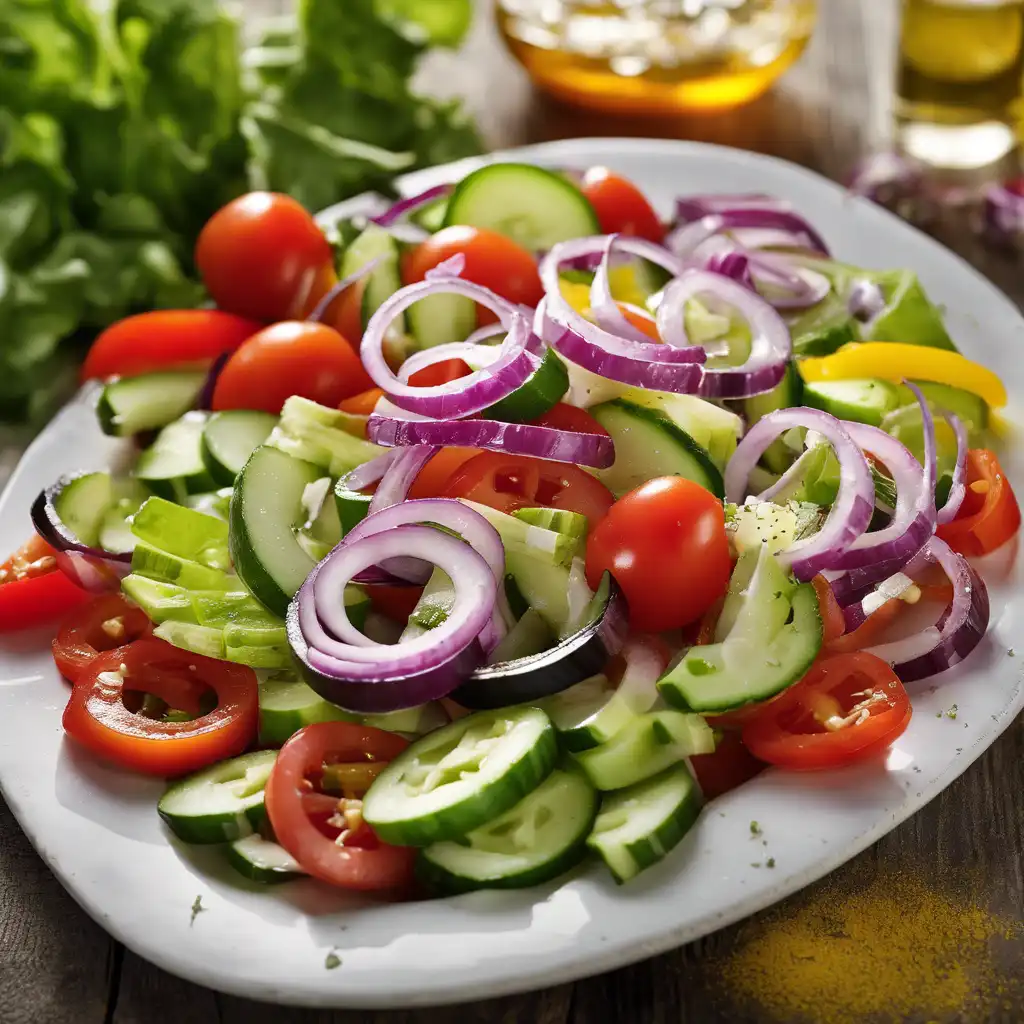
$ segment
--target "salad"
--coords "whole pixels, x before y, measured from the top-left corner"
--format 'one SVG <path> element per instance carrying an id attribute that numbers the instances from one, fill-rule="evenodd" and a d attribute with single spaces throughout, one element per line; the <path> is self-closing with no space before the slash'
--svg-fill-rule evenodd
<path id="1" fill-rule="evenodd" d="M 844 265 L 792 204 L 764 195 L 686 195 L 666 225 L 635 185 L 601 167 L 583 173 L 496 162 L 445 185 L 322 230 L 293 199 L 254 192 L 218 211 L 200 235 L 195 259 L 217 308 L 139 314 L 97 338 L 83 367 L 104 433 L 136 440 L 134 465 L 121 475 L 87 467 L 48 486 L 30 510 L 37 534 L 0 568 L 0 623 L 17 630 L 60 618 L 52 653 L 70 689 L 62 724 L 71 742 L 124 769 L 171 779 L 156 809 L 178 842 L 219 845 L 241 875 L 263 884 L 310 876 L 332 886 L 404 897 L 534 885 L 558 877 L 591 855 L 621 884 L 670 855 L 710 801 L 765 769 L 818 770 L 880 757 L 909 725 L 913 687 L 969 657 L 988 629 L 988 596 L 974 559 L 999 549 L 1018 532 L 1021 512 L 992 445 L 1005 390 L 995 374 L 960 354 L 913 272 Z"/>

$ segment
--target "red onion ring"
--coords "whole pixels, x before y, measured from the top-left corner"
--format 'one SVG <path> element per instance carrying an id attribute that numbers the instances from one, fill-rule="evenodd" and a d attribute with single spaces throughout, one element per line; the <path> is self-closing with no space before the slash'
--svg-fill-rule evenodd
<path id="1" fill-rule="evenodd" d="M 370 274 L 380 263 L 384 257 L 376 257 L 365 264 L 356 271 L 336 283 L 322 298 L 306 319 L 310 322 L 321 322 L 333 302 L 347 289 Z"/>
<path id="2" fill-rule="evenodd" d="M 665 241 L 667 247 L 683 258 L 691 256 L 698 245 L 715 235 L 740 230 L 766 230 L 783 233 L 784 245 L 812 250 L 828 257 L 829 251 L 823 239 L 808 221 L 793 210 L 792 205 L 783 200 L 767 198 L 758 203 L 756 196 L 740 195 L 734 205 L 727 205 L 728 196 L 705 197 L 713 202 L 702 202 L 701 197 L 677 199 L 677 226 Z M 748 235 L 745 246 L 754 248 Z"/>
<path id="3" fill-rule="evenodd" d="M 402 448 L 388 466 L 377 487 L 369 506 L 368 515 L 372 515 L 385 508 L 405 501 L 409 490 L 421 470 L 439 449 L 433 446 L 424 445 Z"/>
<path id="4" fill-rule="evenodd" d="M 448 195 L 454 187 L 449 184 L 436 185 L 415 195 L 401 199 L 388 208 L 385 212 L 371 218 L 371 221 L 381 227 L 388 228 L 400 221 L 416 210 L 438 199 Z"/>
<path id="5" fill-rule="evenodd" d="M 969 446 L 968 432 L 962 421 L 953 414 L 944 412 L 944 417 L 954 432 L 957 440 L 957 454 L 949 492 L 946 502 L 937 512 L 937 523 L 941 525 L 951 522 L 956 516 L 966 495 L 966 463 Z"/>

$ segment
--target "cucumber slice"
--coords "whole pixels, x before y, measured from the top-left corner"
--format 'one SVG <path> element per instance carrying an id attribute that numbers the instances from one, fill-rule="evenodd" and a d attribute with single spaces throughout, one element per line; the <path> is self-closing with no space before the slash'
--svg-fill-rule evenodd
<path id="1" fill-rule="evenodd" d="M 154 623 L 159 624 L 171 620 L 197 624 L 195 612 L 189 591 L 180 586 L 147 578 L 136 573 L 131 573 L 121 581 L 121 590 L 137 604 Z"/>
<path id="2" fill-rule="evenodd" d="M 133 572 L 141 576 L 176 585 L 189 590 L 225 590 L 230 588 L 233 582 L 237 585 L 237 580 L 221 571 L 158 549 L 140 539 L 133 550 L 131 565 Z"/>
<path id="3" fill-rule="evenodd" d="M 460 499 L 484 517 L 498 532 L 507 553 L 517 553 L 550 565 L 567 567 L 581 549 L 581 538 L 536 525 L 521 517 L 510 515 L 481 504 L 465 499 Z"/>
<path id="4" fill-rule="evenodd" d="M 107 551 L 115 553 L 129 553 L 133 551 L 138 540 L 131 530 L 131 521 L 142 505 L 150 495 L 148 489 L 136 481 L 129 480 L 115 483 L 114 487 L 115 501 L 106 511 L 100 523 L 98 535 L 99 546 Z"/>
<path id="5" fill-rule="evenodd" d="M 268 413 L 252 410 L 235 409 L 214 413 L 208 420 L 204 428 L 202 438 L 202 457 L 211 476 L 219 486 L 231 486 L 256 447 L 264 443 L 277 423 L 278 418 Z"/>
<path id="6" fill-rule="evenodd" d="M 790 363 L 780 383 L 771 391 L 745 399 L 742 404 L 743 409 L 748 425 L 752 426 L 768 413 L 781 409 L 800 406 L 803 402 L 803 383 L 794 363 Z M 766 450 L 759 461 L 773 473 L 783 473 L 795 459 L 796 453 L 781 439 L 777 439 Z"/>
<path id="7" fill-rule="evenodd" d="M 364 328 L 380 305 L 402 286 L 399 270 L 400 251 L 398 242 L 388 231 L 371 223 L 348 247 L 343 254 L 338 276 L 344 278 L 354 273 L 373 260 L 379 260 L 375 268 L 365 280 L 362 301 L 362 320 Z M 400 317 L 394 322 L 397 329 L 404 330 L 404 318 Z"/>
<path id="8" fill-rule="evenodd" d="M 435 567 L 401 634 L 400 641 L 405 642 L 416 639 L 446 621 L 454 605 L 456 597 L 455 589 L 450 577 L 440 567 Z"/>
<path id="9" fill-rule="evenodd" d="M 516 510 L 511 515 L 530 525 L 535 526 L 561 534 L 580 544 L 585 540 L 588 530 L 588 521 L 586 516 L 572 511 L 540 507 L 529 507 Z"/>
<path id="10" fill-rule="evenodd" d="M 432 891 L 450 894 L 488 888 L 501 889 L 520 888 L 542 883 L 557 877 L 579 863 L 585 855 L 587 838 L 595 820 L 598 804 L 597 793 L 582 773 L 576 770 L 555 769 L 536 789 L 504 813 L 456 840 L 434 843 L 421 851 L 417 861 L 417 875 Z"/>
<path id="11" fill-rule="evenodd" d="M 213 569 L 228 571 L 232 567 L 228 549 L 228 526 L 224 521 L 155 496 L 147 499 L 132 519 L 131 531 L 136 538 L 179 558 L 194 561 Z"/>
<path id="12" fill-rule="evenodd" d="M 313 463 L 328 471 L 330 476 L 337 477 L 385 452 L 384 448 L 368 442 L 347 432 L 344 428 L 348 422 L 347 413 L 325 407 L 299 396 L 293 396 L 286 401 L 278 423 L 267 440 L 267 444 L 301 460 Z"/>
<path id="13" fill-rule="evenodd" d="M 253 834 L 237 840 L 225 848 L 225 856 L 232 867 L 242 875 L 250 880 L 266 884 L 274 884 L 302 877 L 306 874 L 296 860 L 280 845 L 257 834 Z"/>
<path id="14" fill-rule="evenodd" d="M 611 467 L 594 473 L 618 498 L 651 479 L 663 476 L 680 476 L 693 481 L 719 497 L 725 496 L 722 475 L 706 451 L 684 430 L 663 413 L 624 399 L 615 399 L 589 409 L 590 413 L 611 436 L 615 445 L 615 461 Z"/>
<path id="15" fill-rule="evenodd" d="M 387 731 L 397 733 L 407 737 L 421 737 L 450 723 L 450 717 L 441 704 L 434 701 L 426 704 L 377 715 L 361 715 L 358 720 L 364 724 Z"/>
<path id="16" fill-rule="evenodd" d="M 528 607 L 516 623 L 502 639 L 491 653 L 489 663 L 496 664 L 515 660 L 543 652 L 555 644 L 556 638 L 542 616 L 536 609 Z"/>
<path id="17" fill-rule="evenodd" d="M 184 503 L 185 507 L 208 516 L 212 516 L 225 522 L 229 519 L 230 504 L 233 488 L 225 487 L 213 492 L 206 492 L 189 496 Z"/>
<path id="18" fill-rule="evenodd" d="M 313 691 L 306 683 L 289 673 L 277 677 L 272 677 L 259 686 L 259 708 L 260 712 L 259 741 L 262 746 L 280 746 L 292 735 L 306 725 L 324 721 L 355 721 L 355 716 L 329 703 Z"/>
<path id="19" fill-rule="evenodd" d="M 889 413 L 881 423 L 881 428 L 903 443 L 918 460 L 923 463 L 924 455 L 924 429 L 920 405 L 915 400 L 912 404 L 904 406 Z M 934 417 L 938 477 L 951 473 L 956 462 L 957 448 L 957 440 L 952 428 L 942 416 Z"/>
<path id="20" fill-rule="evenodd" d="M 447 293 L 439 293 L 420 300 L 408 308 L 405 314 L 409 329 L 420 350 L 447 343 L 463 341 L 476 329 L 477 323 L 476 303 L 466 296 Z"/>
<path id="21" fill-rule="evenodd" d="M 317 466 L 292 457 L 268 444 L 256 449 L 240 475 L 232 497 L 230 511 L 230 552 L 236 570 L 249 591 L 270 610 L 283 617 L 291 599 L 316 564 L 300 543 L 297 530 L 307 521 L 302 499 L 305 488 L 319 478 L 321 473 Z"/>
<path id="22" fill-rule="evenodd" d="M 259 751 L 224 761 L 172 784 L 158 802 L 157 811 L 179 839 L 191 844 L 204 844 L 230 842 L 251 834 L 265 822 L 264 787 L 277 756 L 276 751 Z"/>
<path id="23" fill-rule="evenodd" d="M 418 740 L 385 768 L 371 786 L 364 799 L 363 816 L 383 841 L 399 845 L 425 846 L 433 842 L 456 839 L 504 813 L 538 785 L 553 769 L 557 754 L 554 731 L 546 715 L 537 708 L 521 707 L 474 713 Z"/>
<path id="24" fill-rule="evenodd" d="M 101 525 L 108 510 L 114 502 L 114 492 L 112 478 L 105 472 L 82 473 L 65 479 L 53 500 L 54 509 L 62 522 L 83 543 L 93 547 L 98 544 Z"/>
<path id="25" fill-rule="evenodd" d="M 152 445 L 141 454 L 134 470 L 135 477 L 143 481 L 152 491 L 172 501 L 183 502 L 187 495 L 214 489 L 214 482 L 207 471 L 202 458 L 202 435 L 208 414 L 203 412 L 189 412 L 163 428 Z"/>
<path id="26" fill-rule="evenodd" d="M 498 231 L 531 251 L 546 250 L 561 241 L 600 233 L 600 226 L 592 206 L 576 186 L 561 174 L 530 165 L 517 163 L 494 163 L 471 173 L 456 187 L 449 200 L 444 225 L 462 224 Z"/>
<path id="27" fill-rule="evenodd" d="M 207 371 L 175 371 L 152 373 L 113 381 L 106 385 L 98 400 L 97 412 L 101 428 L 107 435 L 126 436 L 163 427 L 176 420 L 194 407 L 207 377 Z"/>
<path id="28" fill-rule="evenodd" d="M 237 625 L 261 628 L 283 626 L 283 622 L 271 614 L 245 590 L 224 591 L 204 591 L 198 590 L 190 593 L 197 620 L 200 625 L 223 629 L 231 625 Z"/>
<path id="29" fill-rule="evenodd" d="M 974 393 L 945 384 L 927 381 L 913 381 L 924 395 L 938 417 L 943 412 L 953 413 L 964 423 L 972 440 L 972 446 L 983 446 L 984 434 L 989 425 L 989 409 L 985 400 Z M 897 386 L 900 397 L 897 407 L 916 403 L 916 397 L 908 388 Z"/>
<path id="30" fill-rule="evenodd" d="M 714 733 L 700 715 L 667 710 L 650 712 L 636 717 L 604 744 L 573 755 L 596 788 L 603 791 L 613 791 L 632 786 L 693 755 L 712 753 L 715 747 Z"/>
<path id="31" fill-rule="evenodd" d="M 718 624 L 714 644 L 690 648 L 683 657 L 658 683 L 659 690 L 667 702 L 679 708 L 707 713 L 721 712 L 773 697 L 805 674 L 822 646 L 822 624 L 816 595 L 811 584 L 795 584 L 780 568 L 775 557 L 762 546 L 744 553 L 737 564 Z"/>
<path id="32" fill-rule="evenodd" d="M 344 536 L 366 517 L 374 495 L 351 490 L 345 482 L 345 477 L 341 476 L 337 481 L 334 492 L 334 499 L 339 521 L 341 535 Z"/>
<path id="33" fill-rule="evenodd" d="M 168 619 L 154 629 L 154 635 L 176 647 L 211 658 L 225 660 L 225 645 L 224 630 Z"/>
<path id="34" fill-rule="evenodd" d="M 569 603 L 570 569 L 565 566 L 554 564 L 544 558 L 506 547 L 506 571 L 513 579 L 519 593 L 531 608 L 537 611 L 552 633 L 560 637 L 569 625 Z"/>
<path id="35" fill-rule="evenodd" d="M 879 426 L 886 415 L 905 403 L 901 399 L 900 389 L 893 383 L 880 379 L 870 379 L 813 382 L 804 384 L 803 397 L 806 405 L 823 410 L 841 419 Z"/>
<path id="36" fill-rule="evenodd" d="M 294 663 L 284 624 L 260 626 L 232 623 L 223 628 L 225 660 L 259 669 L 287 669 Z"/>
<path id="37" fill-rule="evenodd" d="M 827 513 L 822 506 L 809 502 L 790 501 L 783 505 L 770 502 L 758 502 L 737 507 L 728 505 L 726 528 L 737 554 L 763 547 L 772 554 L 785 550 L 797 541 L 816 532 L 821 526 Z"/>
<path id="38" fill-rule="evenodd" d="M 587 842 L 588 846 L 599 854 L 619 884 L 625 883 L 663 858 L 674 849 L 697 820 L 702 805 L 699 788 L 685 764 L 678 764 L 651 778 L 602 798 L 601 808 Z"/>
<path id="39" fill-rule="evenodd" d="M 569 389 L 569 378 L 565 365 L 553 349 L 548 349 L 539 366 L 520 387 L 484 411 L 483 417 L 510 422 L 530 422 L 545 414 L 559 402 Z"/>

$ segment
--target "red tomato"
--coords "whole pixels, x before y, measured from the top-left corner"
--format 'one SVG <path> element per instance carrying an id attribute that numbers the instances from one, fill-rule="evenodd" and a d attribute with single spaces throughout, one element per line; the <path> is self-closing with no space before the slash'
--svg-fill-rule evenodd
<path id="1" fill-rule="evenodd" d="M 384 394 L 382 389 L 374 387 L 368 389 L 340 402 L 338 406 L 340 410 L 354 415 L 369 416 L 373 411 L 377 403 Z"/>
<path id="2" fill-rule="evenodd" d="M 370 388 L 373 384 L 358 357 L 337 331 L 323 324 L 298 321 L 285 321 L 264 329 L 245 343 L 226 363 L 215 384 L 212 405 L 214 410 L 235 409 L 256 409 L 278 414 L 288 397 L 298 395 L 333 408 L 344 399 Z"/>
<path id="3" fill-rule="evenodd" d="M 315 293 L 323 294 L 333 273 L 331 247 L 323 233 L 306 210 L 292 198 L 278 193 L 252 192 L 235 199 L 213 215 L 201 231 L 196 247 L 195 260 L 204 284 L 220 308 L 258 320 L 277 321 L 298 317 L 307 312 Z"/>
<path id="4" fill-rule="evenodd" d="M 994 453 L 987 449 L 972 449 L 967 454 L 966 494 L 958 514 L 952 522 L 938 527 L 937 535 L 957 551 L 967 556 L 980 556 L 995 550 L 1016 534 L 1021 525 L 1021 513 L 1013 491 Z"/>
<path id="5" fill-rule="evenodd" d="M 250 668 L 194 654 L 174 647 L 152 636 L 96 656 L 74 687 L 62 719 L 66 733 L 99 757 L 136 772 L 166 777 L 188 773 L 243 752 L 256 737 L 258 722 L 258 688 L 256 676 Z M 194 716 L 190 721 L 164 721 L 133 712 L 126 703 L 131 695 L 137 702 L 146 692 L 160 698 L 169 708 L 183 710 Z M 211 712 L 201 713 L 197 684 L 214 692 L 217 704 Z"/>
<path id="6" fill-rule="evenodd" d="M 443 496 L 465 498 L 510 514 L 518 508 L 540 506 L 577 512 L 587 516 L 591 526 L 602 520 L 615 501 L 610 491 L 591 475 L 571 464 L 523 456 L 486 452 L 466 462 L 448 481 Z"/>
<path id="7" fill-rule="evenodd" d="M 424 368 L 410 375 L 409 382 L 412 386 L 426 387 L 442 385 L 469 375 L 472 371 L 468 364 L 462 359 L 451 359 L 439 362 Z"/>
<path id="8" fill-rule="evenodd" d="M 587 544 L 586 569 L 589 586 L 595 589 L 604 571 L 612 572 L 628 601 L 632 628 L 653 632 L 681 628 L 697 620 L 724 594 L 729 581 L 731 562 L 721 501 L 698 484 L 680 477 L 664 477 L 650 480 L 616 501 L 602 522 L 591 530 Z"/>
<path id="9" fill-rule="evenodd" d="M 376 612 L 399 624 L 406 624 L 423 592 L 423 587 L 379 584 L 366 587 L 372 606 Z"/>
<path id="10" fill-rule="evenodd" d="M 390 761 L 408 746 L 407 741 L 394 734 L 370 727 L 343 722 L 322 722 L 301 728 L 283 745 L 265 787 L 266 810 L 277 840 L 309 874 L 327 883 L 347 889 L 364 890 L 398 890 L 410 886 L 416 850 L 381 843 L 361 819 L 362 794 L 338 798 L 313 789 L 321 783 L 331 765 L 359 768 L 364 776 L 368 767 Z"/>
<path id="11" fill-rule="evenodd" d="M 742 743 L 738 733 L 726 732 L 719 738 L 714 753 L 690 756 L 690 763 L 706 800 L 711 800 L 743 784 L 761 772 L 767 765 L 753 756 Z"/>
<path id="12" fill-rule="evenodd" d="M 844 635 L 846 629 L 844 614 L 835 597 L 831 587 L 827 581 L 822 575 L 818 574 L 811 581 L 817 597 L 823 629 L 822 645 L 826 646 Z"/>
<path id="13" fill-rule="evenodd" d="M 449 447 L 440 449 L 420 471 L 408 493 L 408 498 L 418 498 L 435 497 L 443 495 L 449 481 L 455 473 L 470 460 L 481 454 L 483 450 L 475 448 Z"/>
<path id="14" fill-rule="evenodd" d="M 58 569 L 54 548 L 34 534 L 24 545 L 0 566 L 0 632 L 32 628 L 48 622 L 88 599 L 88 592 L 79 587 Z"/>
<path id="15" fill-rule="evenodd" d="M 95 597 L 91 602 L 76 609 L 62 622 L 52 646 L 54 660 L 62 676 L 75 684 L 99 655 L 116 647 L 122 647 L 152 632 L 152 623 L 141 609 L 128 601 L 118 592 Z"/>
<path id="16" fill-rule="evenodd" d="M 362 278 L 347 288 L 333 300 L 320 318 L 320 321 L 336 329 L 357 352 L 363 333 L 362 306 L 362 298 L 368 278 Z M 313 294 L 303 313 L 303 317 L 308 317 L 323 296 L 338 283 L 338 278 L 331 267 L 328 273 L 322 276 L 315 285 Z"/>
<path id="17" fill-rule="evenodd" d="M 604 167 L 592 167 L 584 176 L 582 187 L 583 193 L 593 206 L 603 234 L 620 233 L 648 239 L 660 243 L 664 240 L 665 231 L 656 213 L 641 191 L 629 181 L 614 174 Z"/>
<path id="18" fill-rule="evenodd" d="M 113 376 L 132 376 L 154 371 L 181 368 L 202 367 L 223 353 L 233 351 L 263 327 L 260 323 L 218 310 L 195 309 L 146 312 L 123 319 L 103 331 L 92 344 L 80 373 L 81 381 L 95 378 L 104 379 Z"/>
<path id="19" fill-rule="evenodd" d="M 574 432 L 610 436 L 606 430 L 586 411 L 566 403 L 558 403 L 547 412 L 531 422 L 537 425 Z"/>
<path id="20" fill-rule="evenodd" d="M 466 226 L 451 226 L 438 232 L 410 252 L 403 261 L 403 279 L 406 284 L 424 280 L 427 272 L 445 260 L 457 254 L 464 254 L 466 262 L 461 276 L 466 280 L 485 286 L 509 301 L 535 307 L 544 294 L 535 258 L 531 253 L 507 237 L 491 230 Z M 489 309 L 478 306 L 478 321 L 480 325 L 496 322 L 497 318 Z"/>
<path id="21" fill-rule="evenodd" d="M 829 656 L 816 662 L 804 678 L 789 689 L 743 728 L 742 741 L 755 756 L 771 764 L 795 770 L 814 770 L 839 767 L 873 756 L 890 746 L 906 729 L 911 717 L 911 705 L 904 687 L 889 665 L 878 657 L 862 652 Z"/>

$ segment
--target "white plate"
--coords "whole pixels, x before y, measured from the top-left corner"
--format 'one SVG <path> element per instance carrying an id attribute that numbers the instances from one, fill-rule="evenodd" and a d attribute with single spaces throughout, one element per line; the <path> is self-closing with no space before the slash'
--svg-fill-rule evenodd
<path id="1" fill-rule="evenodd" d="M 212 850 L 194 854 L 171 843 L 154 810 L 162 785 L 107 769 L 63 741 L 60 720 L 68 690 L 53 668 L 45 635 L 0 640 L 0 782 L 8 802 L 40 854 L 85 910 L 135 952 L 174 973 L 220 990 L 267 1001 L 338 1007 L 404 1007 L 482 998 L 557 983 L 614 968 L 690 941 L 769 905 L 845 862 L 924 805 L 965 769 L 1010 724 L 1024 702 L 1020 677 L 1024 600 L 1016 568 L 1000 584 L 989 576 L 993 614 L 989 635 L 966 663 L 915 695 L 913 721 L 886 764 L 812 776 L 769 772 L 714 804 L 677 852 L 621 890 L 597 865 L 569 882 L 525 891 L 392 906 L 352 903 L 313 882 L 299 882 L 268 891 L 240 885 Z M 634 179 L 667 212 L 674 194 L 690 192 L 766 191 L 793 199 L 844 260 L 869 266 L 914 267 L 933 297 L 947 306 L 950 330 L 964 350 L 998 371 L 1014 397 L 1024 396 L 1024 322 L 1008 300 L 961 260 L 892 216 L 804 169 L 764 156 L 698 144 L 628 140 L 578 140 L 516 150 L 515 157 L 555 166 L 607 164 Z M 13 550 L 29 532 L 28 505 L 63 470 L 105 468 L 118 454 L 118 444 L 101 436 L 88 407 L 80 401 L 63 412 L 31 447 L 0 502 L 0 551 Z M 462 175 L 473 163 L 415 174 L 405 182 L 409 192 Z M 1016 446 L 1004 464 L 1019 493 L 1024 493 L 1024 447 Z M 749 833 L 752 819 L 759 821 L 767 847 Z M 204 909 L 192 924 L 190 907 L 198 894 Z M 329 971 L 324 960 L 334 950 L 342 964 Z M 1016 636 L 1021 657 L 1007 656 Z M 939 716 L 955 702 L 957 718 Z"/>

